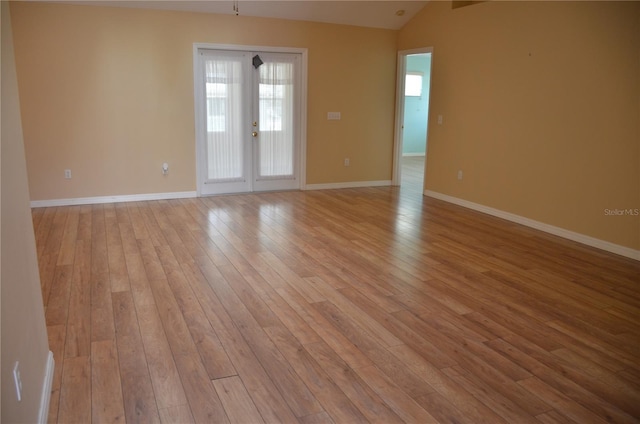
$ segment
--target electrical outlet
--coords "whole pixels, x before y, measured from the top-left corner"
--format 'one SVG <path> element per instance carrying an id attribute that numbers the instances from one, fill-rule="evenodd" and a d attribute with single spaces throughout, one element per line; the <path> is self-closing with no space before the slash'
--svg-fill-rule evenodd
<path id="1" fill-rule="evenodd" d="M 462 180 L 463 178 L 463 171 L 461 170 L 459 170 L 457 174 L 457 178 L 458 180 Z"/>
<path id="2" fill-rule="evenodd" d="M 66 179 L 70 179 L 72 178 L 72 174 L 70 169 L 65 169 L 64 172 L 64 178 Z"/>
<path id="3" fill-rule="evenodd" d="M 14 382 L 15 384 L 17 399 L 18 401 L 22 401 L 21 400 L 22 382 L 19 367 L 19 362 L 16 362 L 13 369 Z"/>
<path id="4" fill-rule="evenodd" d="M 350 166 L 350 160 L 349 158 L 345 158 L 344 161 L 344 166 L 346 167 Z"/>
<path id="5" fill-rule="evenodd" d="M 162 166 L 162 174 L 167 175 L 169 171 L 169 167 L 168 163 L 164 162 Z"/>

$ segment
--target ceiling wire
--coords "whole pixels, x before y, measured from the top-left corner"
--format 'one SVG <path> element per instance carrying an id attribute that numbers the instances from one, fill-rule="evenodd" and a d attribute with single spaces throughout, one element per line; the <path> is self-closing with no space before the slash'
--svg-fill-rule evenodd
<path id="1" fill-rule="evenodd" d="M 236 0 L 233 3 L 233 10 L 237 17 L 239 14 L 239 2 L 240 1 Z"/>

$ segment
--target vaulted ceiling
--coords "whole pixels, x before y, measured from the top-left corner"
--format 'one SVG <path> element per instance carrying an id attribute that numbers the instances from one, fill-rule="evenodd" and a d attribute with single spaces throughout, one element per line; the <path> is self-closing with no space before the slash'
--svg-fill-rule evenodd
<path id="1" fill-rule="evenodd" d="M 399 29 L 419 11 L 428 1 L 384 1 L 358 0 L 354 1 L 302 0 L 241 0 L 237 1 L 169 0 L 124 1 L 120 0 L 108 1 L 93 1 L 63 1 L 64 3 L 85 4 L 117 7 L 144 8 L 225 14 L 237 14 L 233 9 L 237 8 L 239 15 L 288 19 L 332 23 L 390 29 Z"/>

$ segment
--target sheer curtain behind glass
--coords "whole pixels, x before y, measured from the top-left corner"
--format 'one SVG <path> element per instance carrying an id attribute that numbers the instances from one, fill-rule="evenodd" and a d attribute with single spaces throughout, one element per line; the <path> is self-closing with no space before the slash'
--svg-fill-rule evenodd
<path id="1" fill-rule="evenodd" d="M 243 144 L 241 127 L 242 111 L 242 93 L 241 89 L 242 73 L 242 58 L 217 56 L 213 58 L 207 58 L 205 62 L 207 131 L 207 180 L 237 180 L 243 178 Z"/>
<path id="2" fill-rule="evenodd" d="M 259 68 L 259 120 L 260 126 L 259 147 L 260 151 L 258 156 L 260 161 L 258 169 L 259 178 L 293 176 L 294 134 L 294 127 L 293 122 L 295 114 L 294 107 L 294 65 L 293 60 L 289 62 L 281 60 L 274 62 L 266 62 Z"/>

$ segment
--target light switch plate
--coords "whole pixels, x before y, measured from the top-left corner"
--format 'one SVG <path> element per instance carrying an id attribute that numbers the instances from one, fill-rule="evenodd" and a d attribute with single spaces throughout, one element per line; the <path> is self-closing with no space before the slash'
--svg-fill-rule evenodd
<path id="1" fill-rule="evenodd" d="M 341 118 L 341 112 L 328 112 L 327 115 L 327 119 L 330 120 L 340 120 Z"/>

